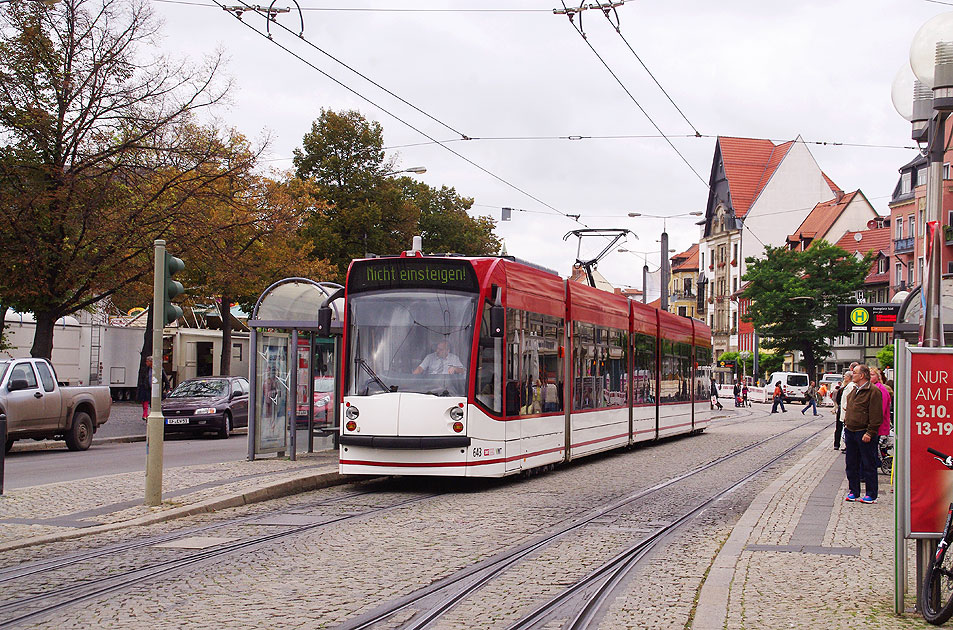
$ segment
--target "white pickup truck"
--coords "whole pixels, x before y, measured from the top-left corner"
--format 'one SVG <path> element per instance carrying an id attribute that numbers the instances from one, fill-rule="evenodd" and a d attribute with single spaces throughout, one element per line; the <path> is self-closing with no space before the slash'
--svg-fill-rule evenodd
<path id="1" fill-rule="evenodd" d="M 5 451 L 9 451 L 16 440 L 27 438 L 39 439 L 63 437 L 69 450 L 87 450 L 91 444 L 93 435 L 97 428 L 108 420 L 111 408 L 111 398 L 108 386 L 79 386 L 59 387 L 54 370 L 47 360 L 30 358 L 0 360 L 0 412 L 7 415 L 7 435 Z"/>

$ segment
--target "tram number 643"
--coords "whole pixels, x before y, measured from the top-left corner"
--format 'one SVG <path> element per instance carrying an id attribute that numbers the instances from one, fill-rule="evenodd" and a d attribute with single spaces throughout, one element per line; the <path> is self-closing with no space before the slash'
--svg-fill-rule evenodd
<path id="1" fill-rule="evenodd" d="M 478 458 L 483 456 L 483 449 L 479 447 L 474 447 L 472 451 L 472 455 L 474 458 Z"/>

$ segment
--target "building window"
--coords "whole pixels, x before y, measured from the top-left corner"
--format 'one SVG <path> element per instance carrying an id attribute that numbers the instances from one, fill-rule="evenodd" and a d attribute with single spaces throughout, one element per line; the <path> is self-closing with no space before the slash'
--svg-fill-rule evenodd
<path id="1" fill-rule="evenodd" d="M 738 315 L 739 314 L 735 313 L 732 316 L 732 328 L 734 332 L 737 332 L 738 320 Z"/>
<path id="2" fill-rule="evenodd" d="M 953 261 L 948 261 L 947 266 L 947 274 L 953 274 Z"/>
<path id="3" fill-rule="evenodd" d="M 895 284 L 899 286 L 899 285 L 903 283 L 902 266 L 900 262 L 896 262 L 896 279 Z"/>
<path id="4" fill-rule="evenodd" d="M 704 271 L 705 263 L 705 255 L 703 251 L 700 255 L 700 269 Z"/>
<path id="5" fill-rule="evenodd" d="M 947 180 L 951 179 L 951 164 L 946 162 L 943 166 L 942 174 L 943 180 Z"/>
<path id="6" fill-rule="evenodd" d="M 906 194 L 911 192 L 912 188 L 912 172 L 908 171 L 901 174 L 901 194 Z"/>
<path id="7" fill-rule="evenodd" d="M 917 279 L 921 284 L 924 279 L 924 257 L 918 258 L 917 273 Z"/>
<path id="8" fill-rule="evenodd" d="M 927 167 L 922 167 L 917 170 L 917 177 L 916 184 L 917 186 L 925 184 L 927 176 L 926 177 Z"/>
<path id="9" fill-rule="evenodd" d="M 733 279 L 733 293 L 737 292 L 738 288 L 738 278 L 736 277 L 734 278 Z"/>
<path id="10" fill-rule="evenodd" d="M 689 276 L 684 279 L 684 291 L 686 296 L 690 298 L 692 291 L 692 280 Z"/>
<path id="11" fill-rule="evenodd" d="M 737 243 L 733 245 L 733 254 L 732 259 L 736 261 L 738 260 L 738 245 Z"/>
<path id="12" fill-rule="evenodd" d="M 949 210 L 951 211 L 948 211 L 948 220 L 947 225 L 953 225 L 953 210 Z"/>
<path id="13" fill-rule="evenodd" d="M 910 214 L 908 218 L 908 224 L 907 231 L 908 229 L 907 237 L 914 237 L 915 223 L 915 214 Z"/>
<path id="14" fill-rule="evenodd" d="M 878 274 L 888 273 L 888 261 L 887 257 L 883 256 L 879 258 L 877 270 Z"/>
<path id="15" fill-rule="evenodd" d="M 687 316 L 687 307 L 683 306 L 679 306 L 678 309 L 678 315 L 681 316 Z"/>
<path id="16" fill-rule="evenodd" d="M 896 224 L 896 239 L 903 239 L 903 216 L 898 216 Z"/>
<path id="17" fill-rule="evenodd" d="M 907 277 L 907 281 L 908 287 L 912 288 L 914 284 L 914 266 L 911 262 L 907 264 L 907 268 L 908 272 Z"/>

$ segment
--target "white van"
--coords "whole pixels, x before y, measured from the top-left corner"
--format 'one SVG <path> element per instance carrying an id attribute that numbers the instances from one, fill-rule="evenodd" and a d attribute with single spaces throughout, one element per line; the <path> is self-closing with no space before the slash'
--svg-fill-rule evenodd
<path id="1" fill-rule="evenodd" d="M 840 373 L 824 373 L 818 383 L 818 388 L 820 388 L 822 384 L 826 386 L 827 393 L 823 400 L 819 400 L 819 404 L 829 405 L 833 405 L 833 402 L 831 398 L 831 393 L 833 392 L 835 384 L 842 382 L 844 376 Z"/>
<path id="2" fill-rule="evenodd" d="M 803 403 L 806 399 L 806 392 L 809 386 L 809 378 L 806 373 L 786 372 L 776 372 L 772 373 L 768 381 L 768 395 L 770 397 L 778 383 L 780 383 L 785 397 L 785 402 L 792 400 L 796 400 Z"/>

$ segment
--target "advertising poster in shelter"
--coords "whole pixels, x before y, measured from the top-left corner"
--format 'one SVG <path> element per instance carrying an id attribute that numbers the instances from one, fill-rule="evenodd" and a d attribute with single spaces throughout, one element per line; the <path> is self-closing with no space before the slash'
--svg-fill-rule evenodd
<path id="1" fill-rule="evenodd" d="M 261 393 L 257 400 L 257 419 L 256 452 L 260 453 L 281 451 L 285 449 L 290 387 L 289 350 L 289 335 L 267 333 L 260 336 L 257 380 Z"/>
<path id="2" fill-rule="evenodd" d="M 949 349 L 929 349 L 911 348 L 909 369 L 907 373 L 909 380 L 908 396 L 909 430 L 908 449 L 909 475 L 909 535 L 916 537 L 939 537 L 942 532 L 950 503 L 953 499 L 953 471 L 948 470 L 927 451 L 928 447 L 953 456 L 953 352 Z"/>

